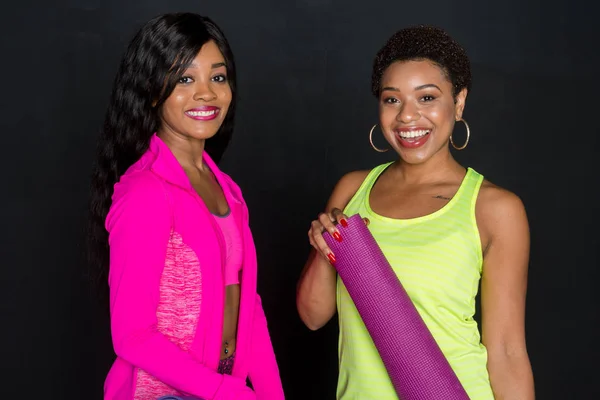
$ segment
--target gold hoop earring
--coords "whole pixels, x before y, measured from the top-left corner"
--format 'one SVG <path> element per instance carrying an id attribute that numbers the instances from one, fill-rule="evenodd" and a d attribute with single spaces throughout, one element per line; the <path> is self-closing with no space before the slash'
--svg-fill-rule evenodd
<path id="1" fill-rule="evenodd" d="M 459 147 L 454 144 L 453 140 L 451 135 L 449 139 L 452 146 L 457 150 L 462 150 L 466 148 L 469 142 L 470 138 L 470 128 L 468 124 L 463 118 L 460 118 L 456 121 L 460 121 L 464 123 L 466 128 L 467 136 L 465 143 L 463 145 Z"/>
<path id="2" fill-rule="evenodd" d="M 371 145 L 374 150 L 381 153 L 386 152 L 390 149 L 380 149 L 375 146 L 372 139 L 372 135 L 374 130 L 377 125 L 376 123 L 371 129 L 369 135 L 369 140 Z"/>

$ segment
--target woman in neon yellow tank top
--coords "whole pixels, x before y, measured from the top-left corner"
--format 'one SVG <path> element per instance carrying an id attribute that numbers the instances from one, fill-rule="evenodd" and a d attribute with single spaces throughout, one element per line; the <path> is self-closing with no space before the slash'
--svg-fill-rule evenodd
<path id="1" fill-rule="evenodd" d="M 516 195 L 489 182 L 473 170 L 459 165 L 451 155 L 449 144 L 460 150 L 467 145 L 470 133 L 462 117 L 471 82 L 470 63 L 464 49 L 442 30 L 430 27 L 415 27 L 401 30 L 391 37 L 375 58 L 372 79 L 372 90 L 379 103 L 379 129 L 370 132 L 382 132 L 387 144 L 386 148 L 397 153 L 397 161 L 378 166 L 369 171 L 355 171 L 344 176 L 335 187 L 326 209 L 311 225 L 309 240 L 314 248 L 304 269 L 298 287 L 297 304 L 300 317 L 310 329 L 316 330 L 326 324 L 337 311 L 340 325 L 338 400 L 397 399 L 395 392 L 375 347 L 343 283 L 338 279 L 334 268 L 335 256 L 325 243 L 321 234 L 327 229 L 338 240 L 343 240 L 336 224 L 347 225 L 346 216 L 358 213 L 370 222 L 370 229 L 461 382 L 472 400 L 509 399 L 529 400 L 534 398 L 533 378 L 525 341 L 524 317 L 529 251 L 529 229 L 524 206 Z M 481 281 L 482 337 L 474 320 L 475 299 Z M 457 121 L 464 122 L 468 133 L 464 145 L 451 137 Z"/>

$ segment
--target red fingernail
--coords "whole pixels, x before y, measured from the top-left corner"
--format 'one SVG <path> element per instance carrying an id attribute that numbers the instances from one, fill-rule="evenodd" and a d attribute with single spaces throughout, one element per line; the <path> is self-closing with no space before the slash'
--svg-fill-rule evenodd
<path id="1" fill-rule="evenodd" d="M 333 235 L 333 236 L 338 242 L 342 242 L 342 238 L 340 234 L 338 232 L 334 232 Z"/>
<path id="2" fill-rule="evenodd" d="M 346 219 L 341 219 L 340 222 L 341 225 L 346 228 L 347 226 L 348 228 L 348 224 L 346 220 Z"/>
<path id="3" fill-rule="evenodd" d="M 333 253 L 329 253 L 327 256 L 332 264 L 336 262 L 335 255 L 334 257 Z"/>

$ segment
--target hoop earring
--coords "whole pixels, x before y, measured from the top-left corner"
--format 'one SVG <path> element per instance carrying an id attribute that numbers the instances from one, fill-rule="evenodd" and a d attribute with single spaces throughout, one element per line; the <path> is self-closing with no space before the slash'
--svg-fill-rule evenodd
<path id="1" fill-rule="evenodd" d="M 377 125 L 376 123 L 371 129 L 369 135 L 369 140 L 371 145 L 374 150 L 381 153 L 386 152 L 390 149 L 380 149 L 375 146 L 372 139 L 372 135 L 374 130 Z"/>
<path id="2" fill-rule="evenodd" d="M 470 128 L 466 121 L 463 119 L 461 118 L 456 121 L 460 121 L 464 123 L 466 128 L 467 133 L 467 137 L 465 143 L 461 146 L 460 147 L 456 146 L 454 142 L 453 143 L 452 134 L 449 139 L 452 146 L 457 150 L 462 150 L 466 148 L 469 142 L 470 138 Z"/>

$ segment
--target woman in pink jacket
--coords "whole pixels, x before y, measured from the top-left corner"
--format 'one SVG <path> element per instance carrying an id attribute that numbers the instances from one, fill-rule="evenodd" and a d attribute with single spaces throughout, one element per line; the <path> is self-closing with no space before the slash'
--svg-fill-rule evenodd
<path id="1" fill-rule="evenodd" d="M 284 398 L 277 365 L 267 328 L 267 323 L 256 288 L 256 255 L 248 220 L 248 212 L 239 187 L 215 165 L 231 137 L 235 105 L 235 68 L 232 52 L 221 30 L 208 18 L 192 13 L 162 15 L 148 22 L 136 35 L 128 47 L 117 75 L 100 140 L 92 192 L 92 241 L 95 257 L 108 272 L 112 340 L 117 357 L 105 381 L 104 398 L 112 400 L 154 400 L 163 396 L 187 396 L 200 399 L 241 399 L 276 400 Z M 253 389 L 246 385 L 248 377 Z"/>

